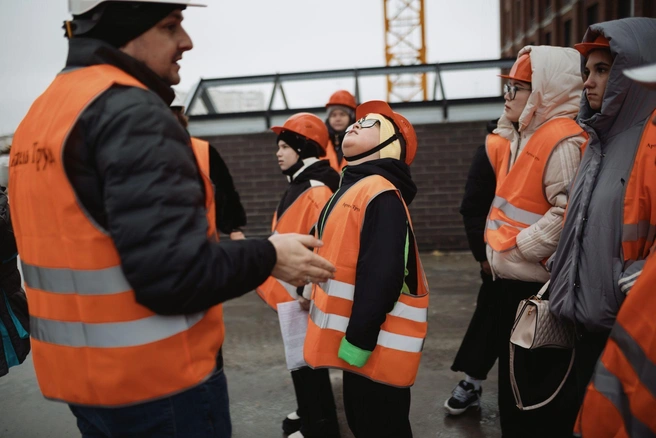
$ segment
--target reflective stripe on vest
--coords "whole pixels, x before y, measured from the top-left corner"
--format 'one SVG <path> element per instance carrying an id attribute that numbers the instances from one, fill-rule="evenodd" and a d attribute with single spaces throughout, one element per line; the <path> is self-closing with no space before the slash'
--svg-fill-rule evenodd
<path id="1" fill-rule="evenodd" d="M 377 345 L 384 347 L 401 351 L 419 353 L 422 351 L 424 340 L 425 339 L 391 333 L 381 329 L 377 341 Z M 323 329 L 335 330 L 345 334 L 348 326 L 349 318 L 333 314 L 327 314 L 318 309 L 316 306 L 312 306 L 310 313 L 310 317 L 314 324 Z M 389 315 L 395 315 L 391 311 Z"/>
<path id="2" fill-rule="evenodd" d="M 656 110 L 647 118 L 624 197 L 623 229 L 622 238 L 622 248 L 626 268 L 631 262 L 644 259 L 650 254 L 656 235 L 656 202 L 653 198 L 656 193 L 656 176 L 654 170 L 654 164 L 656 160 L 656 127 L 650 122 L 656 115 Z"/>
<path id="3" fill-rule="evenodd" d="M 499 140 L 499 136 L 491 135 L 486 142 L 486 150 L 497 177 L 496 193 L 488 217 L 485 234 L 486 241 L 493 250 L 499 252 L 508 251 L 516 247 L 516 236 L 524 229 L 538 222 L 552 206 L 546 198 L 544 191 L 544 173 L 550 157 L 557 145 L 567 138 L 585 134 L 575 121 L 567 118 L 555 118 L 538 128 L 517 158 L 513 166 L 509 167 L 510 151 L 510 142 Z"/>
<path id="4" fill-rule="evenodd" d="M 656 436 L 656 378 L 656 323 L 654 319 L 656 311 L 656 296 L 653 291 L 656 280 L 656 258 L 650 256 L 643 269 L 643 273 L 639 278 L 630 294 L 623 303 L 605 349 L 599 361 L 584 401 L 577 424 L 584 437 L 615 437 L 614 431 L 626 432 L 627 436 Z M 599 419 L 603 419 L 603 425 L 598 425 Z"/>
<path id="5" fill-rule="evenodd" d="M 304 351 L 305 360 L 312 368 L 325 367 L 342 369 L 365 376 L 374 381 L 397 387 L 408 387 L 414 383 L 427 330 L 428 288 L 418 254 L 415 250 L 416 271 L 409 275 L 417 275 L 417 296 L 399 292 L 399 299 L 382 324 L 375 348 L 364 366 L 359 368 L 350 365 L 338 357 L 339 344 L 344 337 L 348 326 L 355 295 L 356 268 L 360 242 L 360 233 L 366 212 L 366 207 L 376 196 L 387 191 L 393 191 L 402 199 L 396 189 L 390 182 L 379 176 L 370 176 L 354 184 L 339 198 L 339 202 L 323 220 L 322 237 L 325 245 L 316 251 L 337 267 L 335 278 L 314 287 Z M 406 207 L 410 229 L 410 217 Z"/>
<path id="6" fill-rule="evenodd" d="M 123 273 L 118 252 L 108 232 L 97 225 L 78 200 L 64 169 L 63 156 L 69 133 L 85 109 L 108 89 L 117 84 L 129 87 L 146 88 L 141 83 L 118 68 L 107 65 L 97 65 L 59 74 L 47 90 L 37 99 L 14 135 L 12 153 L 10 198 L 22 200 L 11 205 L 13 224 L 22 264 L 30 311 L 33 360 L 38 382 L 45 397 L 74 404 L 107 407 L 126 406 L 166 397 L 193 387 L 206 380 L 214 370 L 224 334 L 221 305 L 215 306 L 202 313 L 174 316 L 157 315 L 137 302 L 135 294 Z M 199 171 L 204 185 L 207 215 L 214 212 L 214 198 L 210 177 Z M 49 160 L 38 166 L 29 157 L 37 150 Z M 216 233 L 215 222 L 207 219 L 208 238 Z M 210 164 L 201 158 L 199 167 Z"/>
<path id="7" fill-rule="evenodd" d="M 124 276 L 120 266 L 94 270 L 78 270 L 62 268 L 48 268 L 31 265 L 25 262 L 21 262 L 24 280 L 27 285 L 31 288 L 53 293 L 66 294 L 95 295 L 108 295 L 121 293 L 132 290 Z"/>
<path id="8" fill-rule="evenodd" d="M 135 347 L 159 341 L 184 332 L 197 324 L 204 317 L 205 311 L 191 315 L 169 316 L 156 315 L 133 321 L 117 323 L 100 323 L 90 324 L 79 322 L 68 322 L 51 320 L 34 317 L 30 317 L 30 328 L 31 336 L 35 339 L 52 344 L 73 347 L 114 348 Z"/>
<path id="9" fill-rule="evenodd" d="M 298 196 L 296 200 L 284 211 L 281 217 L 277 219 L 277 211 L 274 215 L 272 223 L 272 233 L 290 233 L 309 234 L 316 225 L 320 211 L 332 194 L 331 190 L 320 181 L 310 180 L 311 186 Z M 296 287 L 270 276 L 263 284 L 255 289 L 258 294 L 273 310 L 277 311 L 277 304 L 295 300 L 299 297 Z"/>

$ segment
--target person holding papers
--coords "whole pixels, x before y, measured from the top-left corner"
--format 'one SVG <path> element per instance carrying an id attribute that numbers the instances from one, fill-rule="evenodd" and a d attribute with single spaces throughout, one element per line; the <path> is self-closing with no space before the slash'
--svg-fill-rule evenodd
<path id="1" fill-rule="evenodd" d="M 277 135 L 277 160 L 282 172 L 288 178 L 289 186 L 283 195 L 273 218 L 272 233 L 290 233 L 313 234 L 321 210 L 339 184 L 339 174 L 331 168 L 329 162 L 318 158 L 325 156 L 328 142 L 328 130 L 321 119 L 311 113 L 299 113 L 292 116 L 281 126 L 275 126 L 270 129 Z M 339 436 L 335 404 L 330 381 L 327 369 L 315 370 L 305 366 L 291 372 L 298 404 L 298 408 L 284 419 L 282 426 L 284 432 L 294 438 L 331 438 Z M 300 305 L 306 312 L 309 308 L 311 288 L 309 278 L 306 287 L 296 287 L 270 276 L 257 290 L 260 297 L 277 312 L 277 304 L 298 300 Z"/>

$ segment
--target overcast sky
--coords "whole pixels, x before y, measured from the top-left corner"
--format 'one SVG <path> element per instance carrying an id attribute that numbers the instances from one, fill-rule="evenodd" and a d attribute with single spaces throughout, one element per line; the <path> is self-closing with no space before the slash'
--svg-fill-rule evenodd
<path id="1" fill-rule="evenodd" d="M 385 62 L 383 0 L 253 0 L 229 1 L 207 0 L 208 8 L 187 8 L 184 25 L 194 41 L 194 50 L 186 53 L 181 64 L 182 82 L 177 88 L 183 92 L 189 90 L 201 77 L 205 78 L 360 67 L 383 66 Z M 68 17 L 66 0 L 0 0 L 0 86 L 5 104 L 0 109 L 0 135 L 13 132 L 33 101 L 48 85 L 64 65 L 67 49 L 61 25 Z M 499 0 L 425 0 L 425 8 L 427 59 L 429 63 L 463 60 L 495 59 L 499 57 Z M 327 97 L 322 94 L 316 98 L 319 106 Z M 478 79 L 473 78 L 473 86 L 478 87 Z"/>

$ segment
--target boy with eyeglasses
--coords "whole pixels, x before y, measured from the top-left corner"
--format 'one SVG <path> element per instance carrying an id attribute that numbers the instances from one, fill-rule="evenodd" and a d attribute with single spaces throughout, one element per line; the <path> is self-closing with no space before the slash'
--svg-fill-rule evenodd
<path id="1" fill-rule="evenodd" d="M 578 53 L 572 49 L 543 46 L 528 46 L 521 50 L 509 74 L 500 76 L 506 79 L 504 112 L 493 135 L 487 137 L 486 150 L 497 179 L 496 191 L 486 226 L 487 257 L 494 276 L 500 279 L 499 314 L 499 407 L 503 437 L 526 437 L 529 429 L 534 437 L 559 437 L 571 432 L 575 417 L 560 415 L 560 408 L 573 403 L 566 390 L 562 392 L 549 404 L 536 410 L 522 411 L 517 408 L 510 381 L 509 339 L 519 302 L 537 293 L 550 276 L 545 263 L 556 249 L 568 200 L 568 188 L 575 175 L 587 137 L 574 120 L 582 90 Z M 514 368 L 520 389 L 530 388 L 530 394 L 521 394 L 541 402 L 554 392 L 566 372 L 570 357 L 570 351 L 537 351 L 518 352 Z M 474 387 L 457 387 L 453 397 L 476 398 L 478 389 Z M 541 377 L 528 382 L 529 377 L 536 375 Z M 538 420 L 542 426 L 536 430 Z M 539 421 L 548 417 L 549 422 Z"/>
<path id="2" fill-rule="evenodd" d="M 369 101 L 357 107 L 356 116 L 359 121 L 347 129 L 342 148 L 348 164 L 343 173 L 341 186 L 321 212 L 317 229 L 325 245 L 317 252 L 337 265 L 335 278 L 314 287 L 304 353 L 307 363 L 314 368 L 335 368 L 344 370 L 343 381 L 344 405 L 349 426 L 356 438 L 412 437 L 409 419 L 410 387 L 415 381 L 427 328 L 428 287 L 419 257 L 407 205 L 413 200 L 417 189 L 411 177 L 409 167 L 415 156 L 417 145 L 416 134 L 411 124 L 382 101 Z"/>

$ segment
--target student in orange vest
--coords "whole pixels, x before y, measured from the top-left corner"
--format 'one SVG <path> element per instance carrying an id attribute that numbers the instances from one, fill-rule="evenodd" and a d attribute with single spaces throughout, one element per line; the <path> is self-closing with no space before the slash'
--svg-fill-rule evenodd
<path id="1" fill-rule="evenodd" d="M 321 244 L 311 236 L 294 234 L 216 243 L 213 187 L 206 173 L 200 170 L 191 148 L 189 136 L 169 109 L 174 96 L 171 86 L 180 82 L 178 61 L 193 45 L 182 25 L 182 10 L 192 2 L 180 0 L 121 1 L 69 0 L 72 21 L 64 22 L 70 50 L 65 68 L 33 104 L 13 137 L 10 167 L 10 199 L 19 200 L 10 206 L 29 304 L 32 357 L 40 389 L 46 398 L 69 403 L 83 437 L 135 436 L 230 437 L 231 429 L 227 388 L 221 352 L 224 329 L 221 303 L 250 291 L 271 275 L 297 286 L 331 278 L 332 265 L 306 249 Z"/>
<path id="2" fill-rule="evenodd" d="M 343 370 L 343 392 L 346 415 L 350 429 L 357 438 L 412 437 L 409 419 L 410 388 L 415 381 L 427 328 L 428 288 L 419 256 L 407 205 L 414 199 L 417 189 L 411 178 L 409 166 L 415 157 L 417 146 L 416 134 L 411 124 L 382 101 L 369 101 L 357 107 L 358 122 L 348 128 L 343 144 L 345 158 L 349 164 L 344 170 L 340 187 L 322 210 L 317 228 L 325 243 L 318 253 L 336 265 L 335 279 L 314 287 L 304 351 L 305 360 L 313 368 L 334 368 Z"/>
<path id="3" fill-rule="evenodd" d="M 191 137 L 192 147 L 200 167 L 210 178 L 214 184 L 215 214 L 216 227 L 221 232 L 229 236 L 231 240 L 240 240 L 245 238 L 242 228 L 247 224 L 245 211 L 240 201 L 239 194 L 236 190 L 230 171 L 216 148 L 206 141 L 198 138 Z M 180 105 L 172 105 L 171 109 L 184 128 L 188 129 L 188 118 L 185 114 L 185 107 Z"/>
<path id="4" fill-rule="evenodd" d="M 289 186 L 282 197 L 273 218 L 272 233 L 291 233 L 314 234 L 320 211 L 339 185 L 339 174 L 331 168 L 327 160 L 320 159 L 325 153 L 328 140 L 328 132 L 324 123 L 319 117 L 309 113 L 300 113 L 292 116 L 281 126 L 271 127 L 272 131 L 277 134 L 277 158 L 279 167 L 289 182 Z M 295 438 L 339 437 L 339 430 L 333 393 L 327 369 L 315 370 L 308 367 L 304 367 L 291 372 L 298 408 L 284 419 L 282 425 L 283 432 Z M 309 310 L 311 289 L 309 285 L 297 288 L 283 281 L 270 277 L 257 288 L 257 293 L 273 310 L 277 310 L 277 304 L 297 300 L 305 310 Z"/>
<path id="5" fill-rule="evenodd" d="M 523 411 L 517 408 L 510 380 L 509 338 L 520 301 L 536 294 L 549 278 L 546 262 L 556 249 L 568 200 L 568 189 L 576 173 L 587 137 L 575 121 L 583 85 L 579 72 L 580 57 L 574 49 L 543 46 L 527 46 L 519 52 L 518 57 L 509 74 L 500 76 L 508 81 L 504 87 L 505 108 L 494 134 L 488 136 L 486 149 L 496 175 L 496 191 L 486 226 L 487 257 L 494 276 L 500 278 L 499 329 L 499 407 L 503 437 L 526 437 L 529 429 L 532 436 L 553 438 L 571 434 L 575 415 L 561 415 L 575 403 L 568 384 L 552 402 L 539 409 Z M 535 400 L 534 404 L 544 401 L 555 391 L 567 371 L 571 356 L 571 351 L 549 349 L 517 352 L 514 364 L 515 375 L 525 400 Z M 526 382 L 537 374 L 541 376 L 539 382 Z M 549 418 L 535 429 L 536 421 Z"/>
<path id="6" fill-rule="evenodd" d="M 326 124 L 329 134 L 329 142 L 326 153 L 326 156 L 332 166 L 336 171 L 341 173 L 342 169 L 347 165 L 347 161 L 343 157 L 342 144 L 345 134 L 346 128 L 355 122 L 355 111 L 357 104 L 354 96 L 349 92 L 345 90 L 339 90 L 332 94 L 326 106 L 327 112 Z"/>
<path id="7" fill-rule="evenodd" d="M 647 42 L 656 41 L 656 19 L 643 17 L 622 19 L 591 25 L 581 43 L 574 46 L 581 54 L 581 73 L 585 81 L 577 121 L 589 135 L 590 140 L 583 155 L 580 168 L 570 190 L 570 200 L 560 242 L 552 264 L 552 278 L 549 289 L 551 313 L 576 328 L 575 353 L 573 368 L 579 405 L 574 410 L 574 414 L 582 402 L 592 374 L 607 341 L 623 301 L 640 275 L 654 237 L 652 224 L 656 224 L 656 208 L 649 194 L 655 190 L 649 181 L 654 167 L 642 168 L 640 158 L 652 146 L 644 137 L 651 114 L 656 106 L 656 91 L 647 90 L 625 76 L 623 70 L 656 61 L 656 46 Z"/>
<path id="8" fill-rule="evenodd" d="M 652 242 L 648 256 L 640 274 L 620 310 L 604 351 L 597 365 L 586 394 L 575 429 L 576 435 L 586 438 L 651 437 L 656 436 L 656 392 L 654 384 L 656 377 L 656 297 L 653 290 L 656 283 L 656 247 Z M 652 188 L 656 187 L 656 174 L 653 169 L 656 158 L 656 147 L 642 147 L 636 160 L 647 180 L 647 185 Z M 656 63 L 625 71 L 624 75 L 656 92 Z M 651 124 L 647 123 L 643 144 L 656 145 L 656 109 L 650 116 Z M 656 199 L 651 199 L 652 209 L 656 208 Z M 650 190 L 645 193 L 651 198 L 655 193 Z"/>

